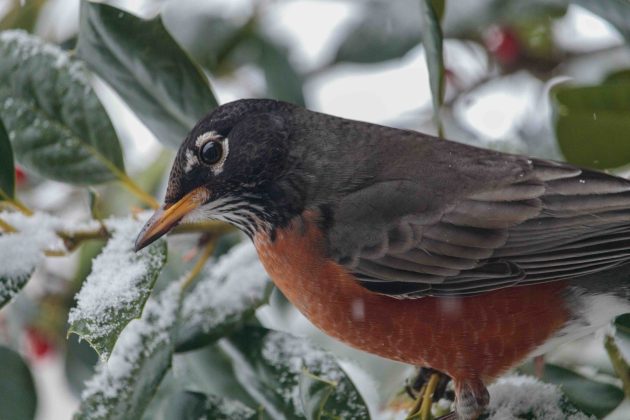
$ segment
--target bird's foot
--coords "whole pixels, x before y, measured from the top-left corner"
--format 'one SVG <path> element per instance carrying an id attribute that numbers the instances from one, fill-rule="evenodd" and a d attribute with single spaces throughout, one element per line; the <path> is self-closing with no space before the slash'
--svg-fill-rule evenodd
<path id="1" fill-rule="evenodd" d="M 420 368 L 418 374 L 411 384 L 408 384 L 405 389 L 410 396 L 416 400 L 413 407 L 408 414 L 407 419 L 430 420 L 432 403 L 439 400 L 447 395 L 447 386 L 451 378 L 446 374 L 430 368 Z"/>

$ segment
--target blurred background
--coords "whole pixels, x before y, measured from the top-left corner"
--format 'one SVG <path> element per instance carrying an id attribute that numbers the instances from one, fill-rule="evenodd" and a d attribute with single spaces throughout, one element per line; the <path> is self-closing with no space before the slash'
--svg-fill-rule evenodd
<path id="1" fill-rule="evenodd" d="M 606 5 L 620 2 L 554 1 L 462 0 L 447 2 L 443 15 L 445 96 L 439 114 L 444 137 L 466 143 L 625 172 L 624 165 L 630 159 L 625 144 L 630 123 L 630 93 L 617 100 L 589 101 L 588 97 L 571 102 L 553 94 L 564 86 L 593 86 L 630 80 L 630 56 L 624 31 L 630 31 L 630 17 Z M 161 13 L 166 29 L 203 69 L 220 104 L 247 97 L 271 97 L 303 105 L 311 109 L 343 117 L 437 134 L 424 49 L 421 42 L 422 19 L 418 0 L 168 0 L 122 1 L 105 2 L 148 19 Z M 83 381 L 90 376 L 97 357 L 85 343 L 78 344 L 75 335 L 66 340 L 67 314 L 75 294 L 89 270 L 89 260 L 101 249 L 96 245 L 64 258 L 49 258 L 24 291 L 0 315 L 0 340 L 19 350 L 31 369 L 37 392 L 37 420 L 69 419 L 76 408 Z M 400 387 L 410 368 L 348 349 L 319 333 L 275 292 L 269 305 L 257 310 L 261 323 L 310 337 L 338 354 L 366 399 L 381 408 Z M 111 88 L 95 75 L 92 83 L 105 106 L 123 146 L 127 168 L 148 189 L 160 196 L 174 150 L 164 148 Z M 0 0 L 0 30 L 21 28 L 71 51 L 77 42 L 80 0 Z M 80 217 L 87 209 L 87 196 L 83 189 L 44 179 L 17 166 L 18 194 L 30 207 L 69 217 Z M 547 361 L 609 386 L 620 388 L 602 344 L 601 336 L 564 346 L 547 357 Z M 603 137 L 609 136 L 614 145 L 582 146 L 589 126 L 562 130 L 561 119 L 567 109 L 596 122 L 599 111 L 620 118 L 615 132 L 600 132 Z M 102 215 L 127 214 L 133 197 L 116 185 L 97 187 L 103 198 Z M 608 418 L 630 418 L 622 406 Z M 608 414 L 618 405 L 623 394 L 609 405 Z M 67 206 L 77 200 L 85 206 Z"/>

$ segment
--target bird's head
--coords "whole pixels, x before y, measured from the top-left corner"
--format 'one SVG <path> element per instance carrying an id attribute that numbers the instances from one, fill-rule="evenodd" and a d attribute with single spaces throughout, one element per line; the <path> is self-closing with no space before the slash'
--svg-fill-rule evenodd
<path id="1" fill-rule="evenodd" d="M 200 121 L 185 138 L 178 152 L 170 174 L 164 206 L 158 209 L 144 227 L 136 240 L 136 250 L 141 249 L 165 234 L 181 222 L 213 219 L 226 221 L 233 224 L 251 236 L 261 229 L 267 228 L 300 204 L 298 199 L 286 189 L 282 189 L 280 179 L 286 177 L 289 170 L 289 158 L 292 106 L 286 103 L 268 100 L 241 100 L 221 106 Z"/>

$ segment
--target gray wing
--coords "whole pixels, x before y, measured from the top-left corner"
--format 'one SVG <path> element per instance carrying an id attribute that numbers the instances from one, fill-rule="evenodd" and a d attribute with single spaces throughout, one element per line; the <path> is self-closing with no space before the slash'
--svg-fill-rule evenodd
<path id="1" fill-rule="evenodd" d="M 349 199 L 339 204 L 334 225 L 329 233 L 331 254 L 357 276 L 361 285 L 375 292 L 402 298 L 412 298 L 424 296 L 452 296 L 474 294 L 511 286 L 571 279 L 601 271 L 630 261 L 630 182 L 624 179 L 555 162 L 539 160 L 527 160 L 529 167 L 527 171 L 485 188 L 469 189 L 457 198 L 448 195 L 435 198 L 436 203 L 417 202 L 412 195 L 417 193 L 414 183 L 398 182 L 383 182 L 371 187 L 372 193 L 362 192 L 366 197 Z M 377 216 L 344 222 L 344 214 L 370 213 Z M 407 202 L 422 209 L 417 212 L 405 207 Z"/>

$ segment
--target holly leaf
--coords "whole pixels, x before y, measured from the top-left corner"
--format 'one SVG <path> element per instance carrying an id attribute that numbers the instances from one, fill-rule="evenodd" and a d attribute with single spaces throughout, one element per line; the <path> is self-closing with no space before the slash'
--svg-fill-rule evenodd
<path id="1" fill-rule="evenodd" d="M 86 383 L 86 387 L 82 394 L 79 410 L 75 416 L 76 420 L 123 420 L 140 418 L 159 386 L 170 366 L 174 348 L 173 333 L 179 309 L 180 297 L 180 283 L 173 283 L 155 299 L 148 302 L 140 319 L 134 320 L 125 328 L 115 346 L 109 359 L 97 367 L 97 373 Z"/>
<path id="2" fill-rule="evenodd" d="M 82 185 L 99 183 L 125 177 L 122 150 L 110 120 L 89 82 L 89 74 L 83 62 L 57 47 L 22 31 L 5 31 L 0 34 L 0 115 L 7 130 L 17 159 L 21 164 L 42 176 L 59 181 Z"/>
<path id="3" fill-rule="evenodd" d="M 19 354 L 5 346 L 0 346 L 0 382 L 0 406 L 2 410 L 0 417 L 4 419 L 19 420 L 30 420 L 34 419 L 37 406 L 37 395 L 32 375 L 26 363 Z"/>
<path id="4" fill-rule="evenodd" d="M 13 157 L 13 152 L 8 134 L 1 120 L 0 121 L 0 201 L 14 198 L 15 194 L 15 171 Z"/>
<path id="5" fill-rule="evenodd" d="M 177 334 L 177 351 L 188 351 L 211 343 L 233 332 L 254 314 L 255 310 L 267 301 L 270 284 L 267 275 L 258 258 L 255 249 L 251 243 L 245 242 L 235 246 L 214 265 L 207 268 L 190 292 L 188 292 L 183 300 L 182 309 Z"/>
<path id="6" fill-rule="evenodd" d="M 79 36 L 77 49 L 79 56 L 85 60 L 95 72 L 111 85 L 159 140 L 169 147 L 177 148 L 195 123 L 218 105 L 203 73 L 166 30 L 160 16 L 150 20 L 145 20 L 127 12 L 105 4 L 83 1 L 81 5 Z"/>
<path id="7" fill-rule="evenodd" d="M 630 143 L 627 138 L 627 134 L 630 130 L 630 120 L 627 116 L 627 111 L 630 107 L 630 83 L 608 83 L 597 86 L 559 86 L 552 90 L 552 102 L 555 133 L 561 150 L 567 160 L 575 165 L 601 169 L 614 168 L 630 163 Z"/>
<path id="8" fill-rule="evenodd" d="M 241 384 L 272 418 L 299 418 L 318 419 L 325 418 L 370 419 L 368 408 L 352 382 L 336 361 L 333 356 L 311 344 L 308 340 L 277 331 L 271 331 L 261 327 L 246 327 L 229 338 L 220 342 L 219 347 L 231 359 L 235 375 Z"/>
<path id="9" fill-rule="evenodd" d="M 117 340 L 120 333 L 131 320 L 140 316 L 158 275 L 166 260 L 166 240 L 159 240 L 137 254 L 133 249 L 133 240 L 142 226 L 142 222 L 137 220 L 110 220 L 105 223 L 109 230 L 113 230 L 113 235 L 99 256 L 93 261 L 92 270 L 76 297 L 78 305 L 71 309 L 68 321 L 70 325 L 69 331 L 88 341 L 99 354 L 102 359 L 106 359 Z"/>

